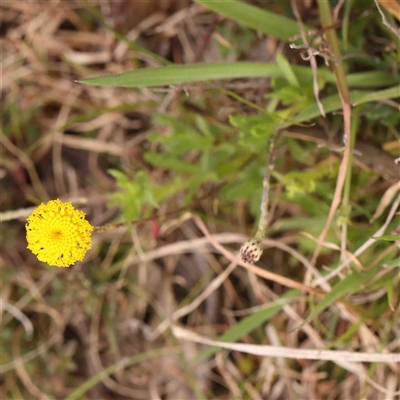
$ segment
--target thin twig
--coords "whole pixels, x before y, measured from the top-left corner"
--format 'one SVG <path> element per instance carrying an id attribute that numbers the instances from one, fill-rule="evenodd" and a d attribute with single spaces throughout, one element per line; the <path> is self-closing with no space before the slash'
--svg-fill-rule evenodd
<path id="1" fill-rule="evenodd" d="M 18 308 L 11 304 L 0 298 L 0 312 L 2 315 L 2 310 L 4 309 L 14 316 L 14 318 L 15 318 L 20 321 L 23 326 L 25 330 L 27 340 L 31 340 L 32 339 L 34 330 L 31 322 Z"/>
<path id="2" fill-rule="evenodd" d="M 400 39 L 400 33 L 397 29 L 390 25 L 386 18 L 386 17 L 379 4 L 378 0 L 374 0 L 375 3 L 382 18 L 382 22 L 385 26 L 389 28 L 390 31 Z"/>
<path id="3" fill-rule="evenodd" d="M 339 17 L 340 10 L 342 7 L 346 2 L 346 0 L 340 0 L 338 4 L 335 7 L 333 11 L 333 19 L 335 23 L 336 23 Z"/>

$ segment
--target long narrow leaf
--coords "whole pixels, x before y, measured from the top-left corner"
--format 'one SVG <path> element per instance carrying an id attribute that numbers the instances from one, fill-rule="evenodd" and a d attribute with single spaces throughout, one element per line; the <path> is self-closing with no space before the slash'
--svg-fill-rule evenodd
<path id="1" fill-rule="evenodd" d="M 375 101 L 380 101 L 389 99 L 398 98 L 400 97 L 400 85 L 387 89 L 366 94 L 352 105 L 356 105 L 368 102 Z"/>
<path id="2" fill-rule="evenodd" d="M 152 67 L 135 70 L 113 75 L 109 75 L 85 79 L 80 82 L 84 83 L 103 86 L 116 86 L 129 87 L 152 86 L 168 85 L 220 79 L 228 79 L 250 77 L 283 77 L 282 71 L 276 64 L 240 62 L 234 63 L 194 64 L 166 66 L 164 67 Z M 300 70 L 303 76 L 309 75 L 308 68 L 305 67 Z M 327 77 L 332 74 L 327 73 Z"/>
<path id="3" fill-rule="evenodd" d="M 373 235 L 372 239 L 384 241 L 399 241 L 400 239 L 400 234 L 395 234 L 393 235 L 386 235 L 375 237 Z"/>
<path id="4" fill-rule="evenodd" d="M 349 87 L 367 88 L 369 89 L 381 87 L 394 85 L 398 84 L 399 80 L 398 76 L 394 74 L 389 74 L 383 71 L 369 71 L 367 72 L 355 73 L 347 75 L 347 79 Z M 321 72 L 318 70 L 318 74 Z"/>
<path id="5" fill-rule="evenodd" d="M 330 292 L 326 294 L 324 298 L 320 300 L 301 326 L 310 322 L 317 317 L 320 312 L 321 312 L 330 305 L 343 296 L 348 295 L 358 290 L 377 273 L 377 269 L 373 269 L 363 274 L 358 273 L 357 271 L 353 271 L 350 275 L 345 278 L 337 283 L 335 285 Z"/>
<path id="6" fill-rule="evenodd" d="M 246 3 L 233 0 L 218 1 L 212 0 L 195 0 L 199 3 L 210 9 L 238 22 L 243 25 L 260 31 L 281 40 L 288 41 L 290 38 L 299 33 L 299 28 L 297 22 L 288 18 Z M 306 30 L 310 30 L 310 27 L 305 27 Z"/>
<path id="7" fill-rule="evenodd" d="M 299 122 L 303 122 L 308 121 L 320 115 L 319 109 L 316 103 L 314 103 L 307 107 L 294 117 L 292 121 Z M 340 99 L 339 95 L 332 95 L 320 101 L 321 102 L 326 113 L 334 112 L 342 108 Z M 362 92 L 351 92 L 350 95 L 351 101 L 354 102 L 359 101 L 357 100 L 370 93 Z"/>
<path id="8" fill-rule="evenodd" d="M 279 66 L 275 64 L 243 62 L 236 62 L 234 63 L 194 64 L 178 65 L 144 68 L 125 72 L 120 74 L 108 75 L 84 79 L 80 83 L 103 86 L 135 87 L 168 85 L 220 79 L 249 78 L 263 77 L 278 78 L 285 78 L 284 74 Z M 394 76 L 380 72 L 367 73 L 348 75 L 348 81 L 349 85 L 354 87 L 378 87 L 396 84 L 398 79 Z M 305 66 L 292 66 L 292 70 L 300 83 L 310 83 L 313 77 L 311 69 Z M 335 82 L 333 74 L 325 68 L 318 71 L 318 76 L 328 82 L 333 83 Z"/>

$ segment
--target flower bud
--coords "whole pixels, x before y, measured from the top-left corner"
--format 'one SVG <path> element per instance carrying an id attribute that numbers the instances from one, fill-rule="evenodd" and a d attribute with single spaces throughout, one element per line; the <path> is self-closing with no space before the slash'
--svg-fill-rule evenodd
<path id="1" fill-rule="evenodd" d="M 252 238 L 244 243 L 241 247 L 240 252 L 240 256 L 242 260 L 249 263 L 253 263 L 259 260 L 262 254 L 263 250 L 261 246 L 261 240 L 254 238 Z"/>

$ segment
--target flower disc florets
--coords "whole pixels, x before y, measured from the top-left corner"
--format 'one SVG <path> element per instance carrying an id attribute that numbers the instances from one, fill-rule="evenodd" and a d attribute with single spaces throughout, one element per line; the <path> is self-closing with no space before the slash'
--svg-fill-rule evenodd
<path id="1" fill-rule="evenodd" d="M 47 262 L 50 266 L 68 267 L 72 265 L 77 261 L 82 261 L 86 253 L 91 247 L 91 234 L 93 230 L 93 226 L 85 219 L 85 213 L 74 208 L 70 202 L 62 202 L 58 199 L 52 200 L 45 204 L 43 202 L 27 219 L 26 227 L 28 247 L 37 257 L 40 261 Z"/>

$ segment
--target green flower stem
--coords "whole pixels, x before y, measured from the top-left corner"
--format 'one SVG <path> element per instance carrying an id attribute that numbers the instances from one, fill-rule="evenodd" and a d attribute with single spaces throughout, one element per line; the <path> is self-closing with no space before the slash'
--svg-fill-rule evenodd
<path id="1" fill-rule="evenodd" d="M 98 233 L 103 232 L 107 230 L 115 229 L 123 227 L 128 227 L 137 224 L 150 221 L 157 220 L 161 222 L 170 217 L 174 217 L 181 214 L 184 211 L 188 211 L 196 204 L 202 200 L 211 196 L 213 193 L 208 193 L 196 199 L 190 204 L 167 212 L 164 214 L 157 214 L 155 213 L 151 216 L 130 221 L 126 221 L 117 223 L 110 223 L 100 226 L 94 226 L 93 232 L 97 232 Z"/>
<path id="2" fill-rule="evenodd" d="M 274 155 L 281 130 L 277 129 L 272 136 L 270 140 L 269 155 L 266 165 L 265 175 L 263 181 L 263 191 L 261 205 L 261 213 L 257 231 L 254 237 L 242 244 L 239 254 L 241 259 L 246 262 L 251 264 L 259 260 L 263 252 L 262 241 L 266 233 L 267 227 L 268 226 L 269 200 L 270 183 L 271 173 L 274 168 Z"/>
<path id="3" fill-rule="evenodd" d="M 257 231 L 254 238 L 261 241 L 264 237 L 266 233 L 268 223 L 269 203 L 270 179 L 272 170 L 274 169 L 274 165 L 273 161 L 277 143 L 280 135 L 280 131 L 276 131 L 273 135 L 272 139 L 270 143 L 269 151 L 269 155 L 266 166 L 265 174 L 263 182 L 263 192 L 261 204 L 261 213 Z"/>
<path id="4" fill-rule="evenodd" d="M 351 211 L 350 197 L 352 172 L 351 168 L 347 168 L 346 173 L 343 192 L 341 208 L 340 212 L 341 216 L 341 255 L 342 261 L 345 261 L 345 255 L 347 243 L 347 232 L 348 224 L 350 223 Z M 351 149 L 354 149 L 355 143 L 355 139 L 358 126 L 359 118 L 352 118 L 351 125 L 351 132 L 350 143 Z M 351 166 L 353 159 L 353 153 L 350 151 L 348 165 Z"/>
<path id="5" fill-rule="evenodd" d="M 140 222 L 148 220 L 149 219 L 143 219 L 139 220 L 129 221 L 117 223 L 111 223 L 100 226 L 95 226 L 93 232 L 95 232 L 100 233 L 105 231 L 108 230 L 116 229 L 122 227 L 128 227 L 132 225 L 136 224 Z"/>

